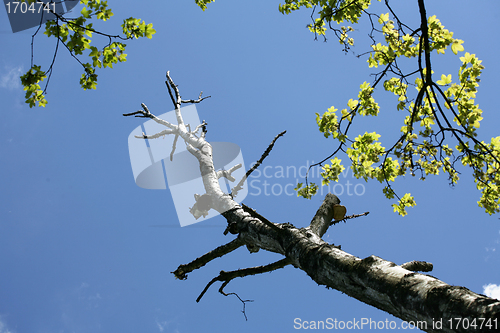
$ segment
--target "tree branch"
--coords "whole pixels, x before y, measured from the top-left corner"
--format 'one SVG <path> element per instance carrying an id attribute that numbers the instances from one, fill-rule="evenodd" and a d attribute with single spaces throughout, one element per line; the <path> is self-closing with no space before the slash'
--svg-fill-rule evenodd
<path id="1" fill-rule="evenodd" d="M 196 302 L 199 302 L 206 292 L 214 282 L 220 281 L 224 282 L 222 286 L 218 291 L 227 296 L 223 291 L 223 289 L 229 282 L 235 278 L 240 277 L 245 277 L 251 275 L 255 275 L 273 271 L 284 267 L 290 264 L 290 261 L 286 258 L 267 265 L 248 268 L 231 271 L 227 272 L 222 270 L 219 275 L 211 280 L 206 286 L 197 299 Z"/>
<path id="2" fill-rule="evenodd" d="M 242 188 L 242 186 L 247 178 L 249 177 L 251 173 L 261 165 L 263 161 L 269 154 L 273 148 L 275 143 L 277 139 L 284 135 L 286 132 L 286 130 L 277 135 L 273 140 L 261 157 L 252 167 L 253 168 L 249 169 L 245 175 L 235 187 L 231 190 L 231 194 L 233 198 L 237 195 L 237 194 Z"/>
<path id="3" fill-rule="evenodd" d="M 187 273 L 189 273 L 204 266 L 209 262 L 215 259 L 223 256 L 235 250 L 244 245 L 244 243 L 241 239 L 237 238 L 224 245 L 220 246 L 187 264 L 181 264 L 173 273 L 177 279 L 183 280 L 187 279 Z"/>

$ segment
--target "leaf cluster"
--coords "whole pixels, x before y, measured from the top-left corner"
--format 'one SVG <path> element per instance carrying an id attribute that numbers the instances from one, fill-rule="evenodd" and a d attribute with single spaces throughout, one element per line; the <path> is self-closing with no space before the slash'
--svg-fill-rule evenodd
<path id="1" fill-rule="evenodd" d="M 464 51 L 463 41 L 454 37 L 435 16 L 426 17 L 423 0 L 419 1 L 421 25 L 413 29 L 401 22 L 390 6 L 389 1 L 385 1 L 388 12 L 377 15 L 368 11 L 371 1 L 330 1 L 288 0 L 279 7 L 282 14 L 288 14 L 303 7 L 313 9 L 313 24 L 308 27 L 316 34 L 324 34 L 332 22 L 340 25 L 344 22 L 356 23 L 364 14 L 372 24 L 370 35 L 373 41 L 371 50 L 360 56 L 367 55 L 368 68 L 383 68 L 375 76 L 374 82 L 361 84 L 357 99 L 349 99 L 347 106 L 340 111 L 333 106 L 321 115 L 317 112 L 316 119 L 320 132 L 338 142 L 338 147 L 333 153 L 318 164 L 322 167 L 323 186 L 338 179 L 339 175 L 345 167 L 336 155 L 341 151 L 346 154 L 355 177 L 366 180 L 375 179 L 384 184 L 383 193 L 389 199 L 399 199 L 393 205 L 394 211 L 403 216 L 407 214 L 406 208 L 417 204 L 409 192 L 399 197 L 391 184 L 400 176 L 420 174 L 420 179 L 425 180 L 428 175 L 438 175 L 441 171 L 447 175 L 451 186 L 459 181 L 459 172 L 455 166 L 458 160 L 463 165 L 471 167 L 481 197 L 477 204 L 490 214 L 499 212 L 500 185 L 499 138 L 493 138 L 489 144 L 477 140 L 477 130 L 482 119 L 482 112 L 474 100 L 480 80 L 479 76 L 484 68 L 476 55 L 466 52 L 459 57 L 458 80 L 454 81 L 451 74 L 441 74 L 440 79 L 435 81 L 433 75 L 431 56 L 445 54 L 449 48 L 455 56 Z M 378 116 L 380 108 L 374 97 L 375 88 L 381 87 L 397 97 L 394 111 L 406 113 L 399 140 L 387 148 L 381 145 L 380 134 L 367 132 L 352 139 L 348 132 L 356 116 Z M 317 191 L 319 186 L 306 180 L 306 184 L 299 183 L 296 189 L 300 197 L 311 198 Z M 401 58 L 414 59 L 413 68 L 403 69 L 399 63 Z M 343 27 L 330 28 L 344 45 Z M 329 159 L 332 164 L 323 164 Z"/>
<path id="2" fill-rule="evenodd" d="M 53 12 L 57 19 L 47 21 L 45 25 L 45 35 L 56 39 L 56 47 L 53 60 L 47 71 L 42 71 L 40 66 L 33 64 L 33 49 L 31 67 L 26 74 L 22 76 L 22 83 L 26 92 L 26 102 L 32 107 L 36 105 L 44 107 L 47 103 L 44 95 L 46 91 L 59 45 L 62 44 L 82 67 L 84 71 L 80 79 L 80 86 L 84 89 L 96 89 L 98 76 L 96 72 L 96 68 L 112 68 L 113 64 L 126 61 L 126 44 L 120 41 L 145 37 L 151 39 L 156 32 L 151 24 L 147 24 L 143 21 L 132 17 L 124 20 L 121 26 L 124 36 L 107 34 L 94 29 L 92 20 L 108 21 L 114 14 L 108 6 L 107 1 L 97 0 L 79 0 L 84 6 L 78 17 L 69 19 Z M 102 47 L 98 47 L 91 45 L 94 34 L 100 35 L 108 39 L 108 43 Z M 84 62 L 79 58 L 86 53 L 90 58 L 91 62 Z M 40 87 L 40 83 L 48 77 L 44 90 Z M 33 40 L 40 28 L 33 34 Z"/>

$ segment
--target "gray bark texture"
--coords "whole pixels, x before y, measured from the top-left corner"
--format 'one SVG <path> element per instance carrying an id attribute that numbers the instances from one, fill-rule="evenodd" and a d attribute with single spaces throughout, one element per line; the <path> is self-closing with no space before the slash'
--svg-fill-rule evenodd
<path id="1" fill-rule="evenodd" d="M 419 327 L 427 332 L 500 332 L 494 325 L 500 323 L 500 301 L 473 292 L 463 287 L 449 285 L 432 276 L 411 271 L 373 255 L 363 259 L 354 256 L 322 240 L 321 237 L 327 229 L 333 216 L 333 208 L 341 201 L 335 196 L 329 193 L 309 227 L 298 229 L 288 224 L 275 224 L 280 230 L 271 228 L 254 217 L 250 219 L 243 209 L 236 209 L 223 213 L 229 224 L 237 224 L 232 233 L 238 233 L 238 239 L 248 246 L 282 254 L 286 257 L 293 266 L 306 272 L 316 283 L 339 291 L 408 322 L 419 323 Z M 475 318 L 476 330 L 462 323 L 472 323 Z M 439 320 L 443 323 L 440 329 L 432 326 Z M 493 326 L 485 327 L 489 319 Z M 478 328 L 482 320 L 483 328 Z M 458 324 L 458 318 L 463 321 Z"/>

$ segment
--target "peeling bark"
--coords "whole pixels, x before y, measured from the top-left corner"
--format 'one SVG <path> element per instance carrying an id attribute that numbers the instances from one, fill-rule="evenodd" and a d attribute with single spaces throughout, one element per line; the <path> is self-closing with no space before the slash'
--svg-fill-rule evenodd
<path id="1" fill-rule="evenodd" d="M 248 243 L 268 251 L 280 253 L 290 260 L 291 264 L 307 273 L 316 283 L 339 291 L 408 322 L 420 322 L 425 332 L 494 332 L 498 330 L 486 328 L 473 330 L 461 328 L 450 329 L 449 323 L 456 323 L 455 318 L 468 319 L 470 323 L 481 318 L 496 320 L 497 326 L 500 322 L 500 301 L 477 294 L 464 287 L 452 286 L 445 283 L 432 276 L 413 272 L 402 267 L 373 255 L 363 259 L 354 256 L 341 250 L 335 246 L 325 242 L 313 231 L 314 227 L 298 229 L 288 224 L 277 224 L 282 232 L 277 232 L 257 221 L 245 221 L 238 210 L 226 215 L 227 220 L 239 223 L 239 238 Z M 443 324 L 442 329 L 433 329 L 433 323 L 442 319 Z M 339 199 L 329 193 L 324 202 L 335 202 Z M 328 219 L 323 219 L 324 223 L 329 223 Z M 324 230 L 320 225 L 318 230 Z"/>

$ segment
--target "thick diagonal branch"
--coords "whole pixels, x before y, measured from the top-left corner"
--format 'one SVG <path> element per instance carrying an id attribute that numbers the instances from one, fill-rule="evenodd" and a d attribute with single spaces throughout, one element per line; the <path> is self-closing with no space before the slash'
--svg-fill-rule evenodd
<path id="1" fill-rule="evenodd" d="M 361 259 L 339 249 L 339 248 L 325 242 L 307 228 L 298 229 L 289 224 L 280 226 L 281 232 L 277 232 L 255 218 L 249 219 L 245 218 L 247 213 L 241 209 L 236 209 L 224 214 L 229 223 L 235 223 L 241 239 L 245 242 L 265 250 L 282 254 L 296 267 L 304 271 L 317 283 L 337 290 L 406 321 L 420 321 L 428 326 L 423 331 L 432 332 L 468 332 L 467 329 L 460 328 L 452 330 L 443 326 L 443 330 L 435 330 L 432 325 L 435 318 L 442 318 L 443 322 L 457 318 L 468 319 L 471 323 L 474 318 L 498 319 L 500 315 L 500 301 L 477 294 L 463 287 L 452 286 L 431 276 L 410 271 L 392 262 L 373 256 Z M 484 328 L 476 332 L 491 332 Z"/>

